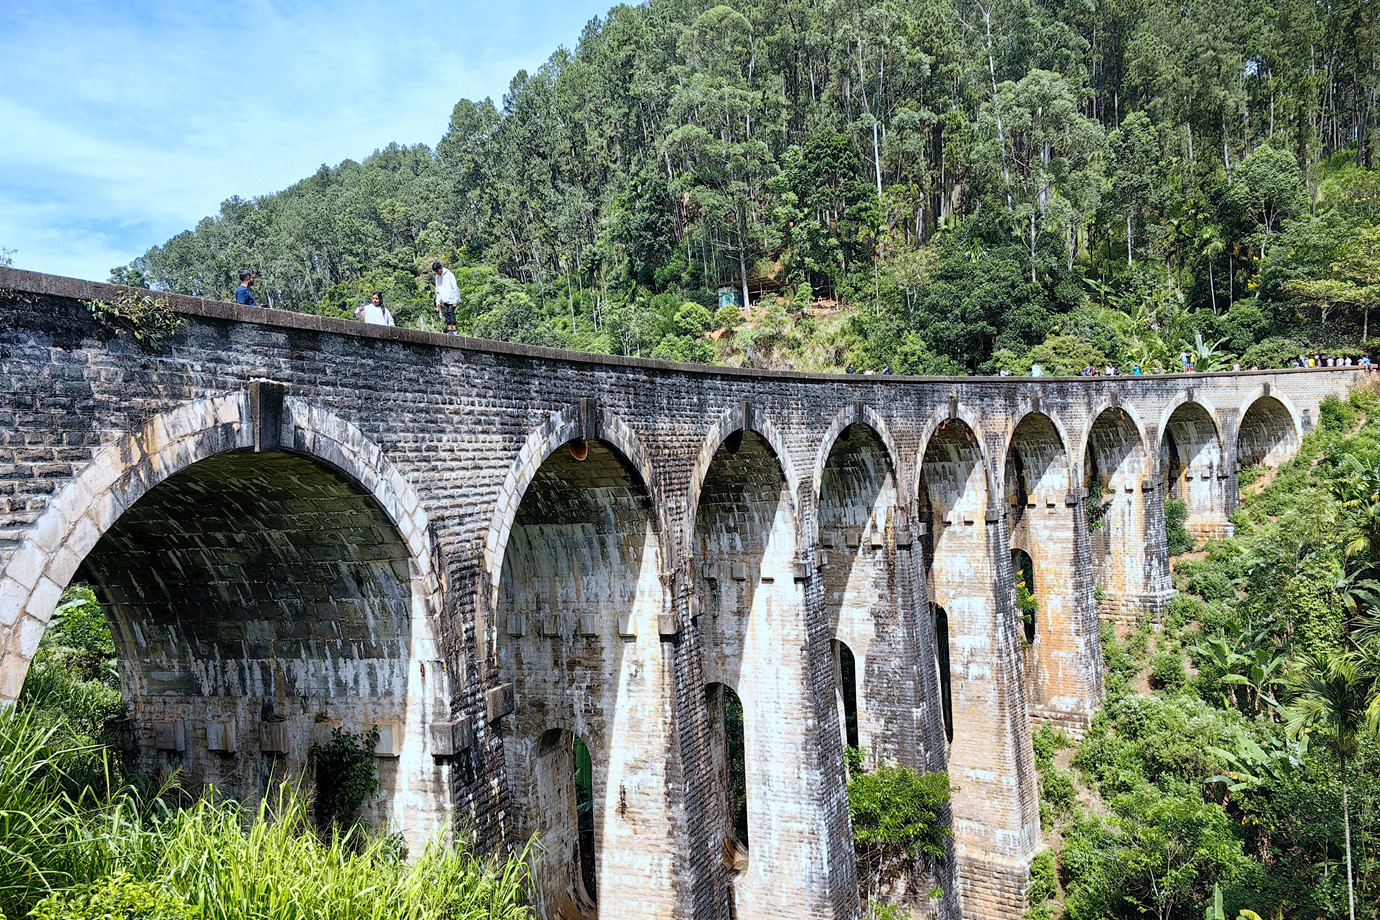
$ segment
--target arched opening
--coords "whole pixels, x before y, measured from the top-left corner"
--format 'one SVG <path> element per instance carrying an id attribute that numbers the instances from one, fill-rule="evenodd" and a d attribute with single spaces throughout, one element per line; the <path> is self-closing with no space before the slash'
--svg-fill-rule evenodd
<path id="1" fill-rule="evenodd" d="M 1005 455 L 1004 486 L 1010 512 L 1008 517 L 1016 611 L 1028 646 L 1025 653 L 1026 695 L 1032 719 L 1068 726 L 1086 724 L 1101 695 L 1101 659 L 1092 580 L 1077 525 L 1078 513 L 1066 444 L 1051 417 L 1034 411 L 1024 416 L 1014 429 Z"/>
<path id="2" fill-rule="evenodd" d="M 725 830 L 725 857 L 728 868 L 740 872 L 746 868 L 750 838 L 747 797 L 746 752 L 743 704 L 737 694 L 724 684 L 712 683 L 706 689 L 714 773 L 721 788 L 727 790 L 727 826 Z"/>
<path id="3" fill-rule="evenodd" d="M 951 742 L 971 728 L 965 721 L 969 714 L 963 703 L 969 664 L 978 666 L 978 680 L 987 680 L 990 664 L 978 664 L 980 657 L 989 654 L 994 612 L 993 580 L 996 576 L 988 554 L 988 493 L 986 467 L 978 438 L 965 422 L 952 418 L 939 426 L 927 444 L 920 467 L 918 504 L 925 533 L 922 546 L 929 573 L 927 581 L 935 608 L 935 632 L 945 730 Z M 952 664 L 955 639 L 961 650 L 956 681 Z M 971 746 L 979 740 L 971 735 L 965 741 Z"/>
<path id="4" fill-rule="evenodd" d="M 823 766 L 834 757 L 841 774 L 842 754 L 828 673 L 828 642 L 813 652 L 806 624 L 804 582 L 796 580 L 796 525 L 793 500 L 785 470 L 766 437 L 754 431 L 741 430 L 723 440 L 705 468 L 695 508 L 693 572 L 703 608 L 697 622 L 706 683 L 735 688 L 742 702 L 744 804 L 746 823 L 731 818 L 739 800 L 729 773 L 718 770 L 717 808 L 735 831 L 722 842 L 725 856 L 740 872 L 732 882 L 732 910 L 741 917 L 764 916 L 780 909 L 782 878 L 826 878 L 828 847 L 801 847 L 792 842 L 837 832 L 831 822 L 846 805 L 846 790 L 828 788 Z M 825 912 L 826 889 L 801 890 L 801 913 Z M 743 860 L 736 833 L 751 830 L 752 859 Z M 786 718 L 783 714 L 808 712 L 814 718 Z"/>
<path id="5" fill-rule="evenodd" d="M 531 750 L 531 797 L 542 814 L 543 825 L 537 875 L 543 883 L 539 901 L 547 917 L 575 920 L 597 916 L 597 888 L 595 816 L 595 782 L 592 756 L 581 738 L 564 729 L 551 729 L 541 734 Z M 558 876 L 561 884 L 553 884 Z"/>
<path id="6" fill-rule="evenodd" d="M 1184 502 L 1185 525 L 1188 532 L 1197 536 L 1214 536 L 1222 533 L 1227 527 L 1225 493 L 1219 474 L 1223 473 L 1221 445 L 1216 426 L 1206 409 L 1198 403 L 1189 402 L 1176 407 L 1166 424 L 1160 446 L 1159 461 L 1165 500 Z"/>
<path id="7" fill-rule="evenodd" d="M 440 697 L 440 685 L 424 683 L 428 661 L 413 669 L 414 608 L 412 559 L 408 547 L 376 499 L 340 470 L 296 454 L 233 452 L 215 455 L 173 474 L 141 496 L 97 541 L 74 578 L 92 584 L 111 622 L 131 724 L 136 769 L 152 774 L 180 770 L 185 781 L 212 783 L 224 792 L 251 801 L 280 780 L 305 773 L 311 743 L 328 739 L 333 727 L 360 734 L 380 726 L 378 772 L 384 796 L 366 806 L 363 819 L 396 825 L 424 839 L 441 815 L 395 809 L 391 795 L 403 778 L 398 756 L 422 733 L 420 706 Z"/>
<path id="8" fill-rule="evenodd" d="M 1101 603 L 1103 615 L 1132 622 L 1168 592 L 1168 574 L 1164 547 L 1162 503 L 1148 474 L 1148 457 L 1137 425 L 1123 408 L 1114 407 L 1101 411 L 1090 428 L 1084 454 L 1085 511 L 1094 576 L 1105 598 Z"/>
<path id="9" fill-rule="evenodd" d="M 896 569 L 896 543 L 892 528 L 897 500 L 894 473 L 889 453 L 877 432 L 863 423 L 848 425 L 830 447 L 819 478 L 819 574 L 823 587 L 823 608 L 832 634 L 842 644 L 856 679 L 847 686 L 852 698 L 851 725 L 845 727 L 846 744 L 892 762 L 901 762 L 917 748 L 911 716 L 915 703 L 896 692 L 900 682 L 887 676 L 905 673 L 913 659 L 913 641 L 902 612 Z"/>
<path id="10" fill-rule="evenodd" d="M 541 463 L 515 510 L 502 561 L 495 621 L 499 680 L 513 685 L 514 712 L 500 721 L 509 792 L 521 835 L 539 834 L 544 844 L 534 876 L 534 898 L 539 914 L 545 918 L 595 916 L 598 895 L 607 903 L 656 903 L 672 897 L 667 865 L 631 867 L 639 845 L 658 845 L 657 834 L 669 835 L 670 820 L 664 794 L 666 752 L 671 744 L 668 696 L 657 624 L 662 602 L 660 548 L 647 490 L 627 458 L 603 441 L 575 439 L 557 448 Z"/>
<path id="11" fill-rule="evenodd" d="M 1258 466 L 1275 467 L 1296 454 L 1299 446 L 1299 435 L 1292 416 L 1287 407 L 1279 400 L 1270 396 L 1263 396 L 1253 402 L 1242 416 L 1237 437 L 1237 461 L 1243 469 Z"/>
<path id="12" fill-rule="evenodd" d="M 1030 644 L 1034 644 L 1037 636 L 1036 623 L 1036 607 L 1034 563 L 1030 554 L 1020 549 L 1011 549 L 1011 558 L 1013 585 L 1015 590 L 1014 607 L 1021 620 L 1025 641 Z"/>
<path id="13" fill-rule="evenodd" d="M 933 606 L 933 621 L 936 645 L 936 664 L 940 689 L 942 716 L 945 733 L 948 741 L 952 742 L 954 738 L 952 688 L 952 674 L 950 656 L 950 640 L 948 614 L 943 607 L 937 605 Z"/>
<path id="14" fill-rule="evenodd" d="M 840 707 L 840 718 L 843 729 L 844 744 L 849 748 L 856 750 L 861 748 L 859 738 L 856 663 L 853 653 L 846 643 L 835 640 L 834 645 Z"/>

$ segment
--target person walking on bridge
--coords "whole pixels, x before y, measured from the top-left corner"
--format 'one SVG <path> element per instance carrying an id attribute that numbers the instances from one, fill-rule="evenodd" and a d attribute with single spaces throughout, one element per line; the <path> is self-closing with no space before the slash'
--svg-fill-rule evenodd
<path id="1" fill-rule="evenodd" d="M 438 261 L 433 261 L 432 267 L 436 292 L 436 306 L 444 320 L 446 334 L 457 335 L 456 312 L 460 297 L 457 282 L 453 273 Z"/>

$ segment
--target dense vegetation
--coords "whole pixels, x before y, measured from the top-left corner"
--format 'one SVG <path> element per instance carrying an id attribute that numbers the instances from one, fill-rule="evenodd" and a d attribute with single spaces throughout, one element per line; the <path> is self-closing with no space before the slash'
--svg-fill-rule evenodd
<path id="1" fill-rule="evenodd" d="M 1348 876 L 1353 877 L 1355 917 L 1380 917 L 1380 621 L 1376 577 L 1380 572 L 1380 399 L 1373 390 L 1323 404 L 1320 427 L 1269 483 L 1245 487 L 1235 536 L 1179 560 L 1174 568 L 1181 593 L 1172 603 L 1161 630 L 1147 623 L 1120 635 L 1104 624 L 1108 696 L 1085 740 L 1070 752 L 1063 736 L 1046 727 L 1036 738 L 1036 757 L 1042 779 L 1042 818 L 1059 857 L 1045 856 L 1037 868 L 1037 890 L 1052 899 L 1031 907 L 1035 917 L 1098 918 L 1236 916 L 1244 908 L 1265 917 L 1336 918 L 1349 916 Z M 1263 475 L 1255 469 L 1243 474 L 1243 483 Z M 1213 914 L 1214 896 L 1220 897 L 1223 914 Z"/>
<path id="2" fill-rule="evenodd" d="M 113 280 L 227 298 L 242 267 L 258 273 L 260 303 L 343 316 L 377 288 L 402 323 L 435 329 L 428 267 L 434 256 L 459 269 L 463 333 L 629 355 L 830 369 L 892 365 L 898 371 L 1028 371 L 1031 360 L 1062 371 L 1107 361 L 1167 367 L 1200 336 L 1211 366 L 1276 364 L 1306 348 L 1353 349 L 1369 335 L 1368 310 L 1380 297 L 1380 134 L 1380 20 L 1371 1 L 1244 0 L 1222 3 L 1151 0 L 737 0 L 652 0 L 613 8 L 534 73 L 518 72 L 502 102 L 460 100 L 437 147 L 390 144 L 362 162 L 344 161 L 271 196 L 228 199 L 219 212 L 113 273 Z M 721 285 L 761 308 L 748 325 L 716 310 Z"/>
<path id="3" fill-rule="evenodd" d="M 218 799 L 211 791 L 179 788 L 176 777 L 160 786 L 125 776 L 117 753 L 121 706 L 115 675 L 114 647 L 104 616 L 88 589 L 69 590 L 38 651 L 16 707 L 0 714 L 0 918 L 44 920 L 313 920 L 326 917 L 348 920 L 523 920 L 532 916 L 525 904 L 526 854 L 496 864 L 477 860 L 463 846 L 434 843 L 410 862 L 395 837 L 340 823 L 343 809 L 337 796 L 326 816 L 290 785 L 271 793 L 255 811 Z"/>

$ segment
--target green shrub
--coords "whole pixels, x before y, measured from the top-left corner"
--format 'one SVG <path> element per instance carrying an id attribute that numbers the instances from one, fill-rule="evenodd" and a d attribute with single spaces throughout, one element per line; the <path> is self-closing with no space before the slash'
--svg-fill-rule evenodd
<path id="1" fill-rule="evenodd" d="M 1042 772 L 1042 806 L 1047 804 L 1051 817 L 1065 817 L 1069 815 L 1077 801 L 1077 796 L 1071 774 L 1067 770 L 1054 766 Z"/>
<path id="2" fill-rule="evenodd" d="M 100 879 L 93 883 L 50 895 L 37 905 L 29 915 L 30 920 L 194 920 L 198 915 L 189 903 L 160 882 L 136 881 L 123 873 Z"/>
<path id="3" fill-rule="evenodd" d="M 1057 874 L 1057 866 L 1055 856 L 1052 850 L 1046 849 L 1040 851 L 1033 859 L 1030 868 L 1030 884 L 1027 894 L 1028 900 L 1032 905 L 1052 900 L 1058 895 Z"/>
<path id="4" fill-rule="evenodd" d="M 1164 651 L 1154 656 L 1151 663 L 1150 684 L 1154 689 L 1172 691 L 1180 689 L 1187 684 L 1187 675 L 1182 654 L 1174 651 Z"/>
<path id="5" fill-rule="evenodd" d="M 1188 513 L 1186 501 L 1170 499 L 1164 502 L 1164 515 L 1167 547 L 1169 555 L 1180 555 L 1193 550 L 1195 542 L 1184 526 Z"/>
<path id="6" fill-rule="evenodd" d="M 1164 624 L 1167 631 L 1179 632 L 1195 622 L 1200 623 L 1207 610 L 1207 605 L 1198 598 L 1182 594 L 1175 594 L 1166 606 Z"/>
<path id="7" fill-rule="evenodd" d="M 907 767 L 883 764 L 870 772 L 855 772 L 849 778 L 848 791 L 855 848 L 858 860 L 859 881 L 864 899 L 874 894 L 890 879 L 903 874 L 920 855 L 934 860 L 944 854 L 947 839 L 953 830 L 940 819 L 953 791 L 945 773 L 920 773 Z"/>
<path id="8" fill-rule="evenodd" d="M 379 788 L 374 752 L 379 740 L 379 730 L 376 726 L 366 733 L 349 733 L 340 728 L 333 729 L 330 741 L 324 744 L 313 744 L 310 749 L 310 757 L 314 765 L 315 785 L 315 809 L 317 824 L 324 832 L 335 826 L 350 826 L 357 822 L 362 808 Z"/>

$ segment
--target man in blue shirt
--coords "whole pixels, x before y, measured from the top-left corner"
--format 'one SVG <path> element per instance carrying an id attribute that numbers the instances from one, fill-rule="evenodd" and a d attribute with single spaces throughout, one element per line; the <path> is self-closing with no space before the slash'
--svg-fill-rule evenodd
<path id="1" fill-rule="evenodd" d="M 250 305 L 257 305 L 250 289 L 254 282 L 254 277 L 252 272 L 248 271 L 239 272 L 240 284 L 236 289 L 235 294 L 235 300 L 237 304 Z"/>

